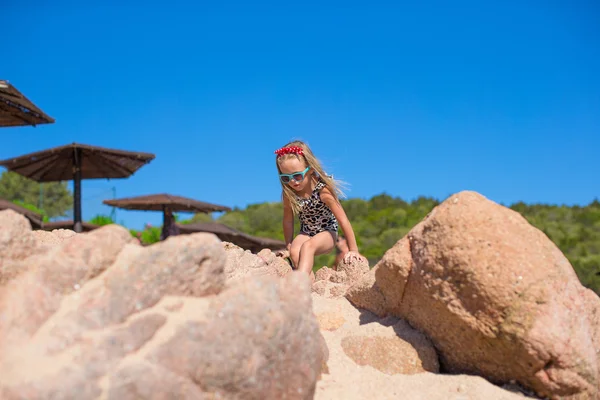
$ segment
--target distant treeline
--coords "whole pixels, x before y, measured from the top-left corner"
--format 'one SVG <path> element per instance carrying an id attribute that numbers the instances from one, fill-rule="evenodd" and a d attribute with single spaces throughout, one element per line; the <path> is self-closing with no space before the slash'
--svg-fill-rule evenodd
<path id="1" fill-rule="evenodd" d="M 508 207 L 520 213 L 533 225 L 540 229 L 557 245 L 570 261 L 583 284 L 600 294 L 600 203 L 596 200 L 584 207 L 517 203 Z M 421 197 L 409 202 L 381 193 L 369 200 L 355 199 L 342 200 L 343 205 L 355 231 L 361 253 L 368 258 L 372 267 L 390 248 L 439 203 L 435 198 Z M 0 198 L 17 203 L 41 214 L 45 220 L 66 215 L 72 210 L 73 198 L 65 182 L 40 184 L 15 173 L 4 171 L 0 176 Z M 252 235 L 283 239 L 282 224 L 282 203 L 262 203 L 252 205 L 244 209 L 235 209 L 219 217 L 217 221 Z M 159 240 L 161 228 L 148 226 L 142 231 L 130 231 L 146 243 L 152 243 Z M 331 264 L 336 256 L 334 252 L 316 258 L 315 268 Z M 97 215 L 90 222 L 100 225 L 116 222 L 105 216 Z M 197 214 L 192 221 L 206 221 L 212 219 L 208 214 Z"/>
<path id="2" fill-rule="evenodd" d="M 518 203 L 508 206 L 523 215 L 530 223 L 545 233 L 560 249 L 570 261 L 583 284 L 600 294 L 600 203 L 596 200 L 584 207 Z M 384 194 L 373 196 L 370 200 L 354 199 L 343 200 L 342 203 L 355 231 L 361 253 L 368 258 L 372 267 L 383 255 L 390 248 L 440 202 L 436 198 L 420 197 L 410 202 Z M 263 203 L 251 205 L 244 209 L 236 209 L 221 216 L 217 221 L 252 235 L 283 239 L 282 224 L 282 203 Z M 315 264 L 315 269 L 325 265 L 331 265 L 335 257 L 335 251 L 329 254 L 317 257 Z M 192 219 L 196 221 L 207 221 L 209 216 L 199 214 Z"/>

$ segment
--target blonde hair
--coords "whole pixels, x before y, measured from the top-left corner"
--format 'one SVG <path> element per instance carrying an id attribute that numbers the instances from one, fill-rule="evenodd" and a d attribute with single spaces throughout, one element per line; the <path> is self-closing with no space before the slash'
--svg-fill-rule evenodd
<path id="1" fill-rule="evenodd" d="M 330 190 L 335 200 L 339 202 L 339 197 L 346 197 L 340 188 L 345 184 L 339 180 L 334 180 L 332 175 L 327 175 L 322 167 L 320 162 L 315 156 L 307 144 L 301 141 L 292 141 L 283 146 L 282 148 L 293 147 L 299 147 L 303 150 L 303 155 L 291 153 L 281 155 L 276 157 L 276 162 L 278 173 L 282 172 L 280 168 L 280 163 L 287 160 L 294 158 L 305 162 L 310 169 L 314 171 Z M 282 188 L 282 199 L 287 198 L 291 204 L 293 212 L 296 216 L 301 209 L 299 199 L 289 185 L 280 181 Z"/>

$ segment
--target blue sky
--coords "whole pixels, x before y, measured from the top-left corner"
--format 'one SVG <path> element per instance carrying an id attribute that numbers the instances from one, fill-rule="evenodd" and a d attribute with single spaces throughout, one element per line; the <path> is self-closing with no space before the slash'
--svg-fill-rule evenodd
<path id="1" fill-rule="evenodd" d="M 497 202 L 510 203 L 518 201 L 584 205 L 600 195 L 600 23 L 600 7 L 593 1 L 504 1 L 340 2 L 304 2 L 300 5 L 285 5 L 280 2 L 154 2 L 50 3 L 35 1 L 1 6 L 0 23 L 10 35 L 3 43 L 0 79 L 7 79 L 57 121 L 54 125 L 1 129 L 0 160 L 72 142 L 155 153 L 157 158 L 128 179 L 83 181 L 83 219 L 111 212 L 101 201 L 112 197 L 113 186 L 118 197 L 167 192 L 232 207 L 280 199 L 273 151 L 291 139 L 306 140 L 329 172 L 349 183 L 348 197 L 368 198 L 383 192 L 409 200 L 421 195 L 443 198 L 460 190 L 474 190 Z M 132 228 L 161 223 L 160 213 L 117 210 L 117 219 Z"/>

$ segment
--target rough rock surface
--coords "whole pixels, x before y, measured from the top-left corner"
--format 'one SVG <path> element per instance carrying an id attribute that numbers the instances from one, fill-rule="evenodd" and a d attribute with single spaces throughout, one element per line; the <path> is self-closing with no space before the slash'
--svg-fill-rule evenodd
<path id="1" fill-rule="evenodd" d="M 290 273 L 283 279 L 276 276 L 252 276 L 226 288 L 224 267 L 227 256 L 222 243 L 212 235 L 202 233 L 172 237 L 163 242 L 147 247 L 131 244 L 133 239 L 127 230 L 117 225 L 109 225 L 85 234 L 79 234 L 44 254 L 30 258 L 32 265 L 29 270 L 17 276 L 0 293 L 0 399 L 161 399 L 234 398 L 257 399 L 311 399 L 327 355 L 312 308 L 309 278 L 299 273 Z"/>
<path id="2" fill-rule="evenodd" d="M 75 231 L 67 229 L 56 229 L 51 231 L 40 230 L 36 230 L 32 231 L 33 236 L 40 242 L 44 245 L 51 246 L 56 246 L 78 234 Z"/>
<path id="3" fill-rule="evenodd" d="M 0 285 L 11 279 L 19 273 L 19 268 L 13 264 L 33 255 L 45 251 L 45 247 L 40 243 L 32 233 L 30 222 L 22 215 L 12 210 L 8 209 L 0 211 Z"/>
<path id="4" fill-rule="evenodd" d="M 326 297 L 334 298 L 344 296 L 349 287 L 359 280 L 363 275 L 369 271 L 368 261 L 364 258 L 359 260 L 354 260 L 347 263 L 342 261 L 337 265 L 337 271 L 325 266 L 319 269 L 315 274 L 315 281 L 313 284 L 313 292 Z"/>
<path id="5" fill-rule="evenodd" d="M 480 377 L 464 375 L 442 375 L 437 373 L 438 361 L 436 353 L 432 345 L 424 335 L 411 328 L 407 323 L 396 317 L 380 318 L 370 312 L 357 309 L 344 298 L 325 298 L 313 292 L 313 307 L 329 349 L 328 372 L 323 374 L 317 385 L 315 399 L 320 400 L 408 399 L 427 400 L 511 400 L 525 399 L 522 395 L 496 386 Z"/>
<path id="6" fill-rule="evenodd" d="M 29 220 L 22 215 L 12 210 L 4 210 L 0 212 L 0 236 L 0 287 L 21 273 L 29 269 L 30 263 L 24 260 L 35 255 L 43 254 L 76 234 L 75 232 L 63 229 L 50 232 L 39 230 L 32 231 Z"/>
<path id="7" fill-rule="evenodd" d="M 600 302 L 597 295 L 581 287 L 565 257 L 540 233 L 527 224 L 521 217 L 469 191 L 450 198 L 394 246 L 371 271 L 366 264 L 340 265 L 337 271 L 326 268 L 318 270 L 312 292 L 309 278 L 291 270 L 285 259 L 266 249 L 255 255 L 207 234 L 180 235 L 147 247 L 139 246 L 126 229 L 113 224 L 82 235 L 70 231 L 34 232 L 13 212 L 0 212 L 0 270 L 0 283 L 7 266 L 19 266 L 8 285 L 0 285 L 0 400 L 43 399 L 192 399 L 201 398 L 252 399 L 331 399 L 522 400 L 522 385 L 535 388 L 539 394 L 558 399 L 596 399 L 600 330 Z M 439 373 L 440 365 L 453 375 Z"/>
<path id="8" fill-rule="evenodd" d="M 226 252 L 225 272 L 227 285 L 232 285 L 251 276 L 284 276 L 293 270 L 291 266 L 282 258 L 275 255 L 271 250 L 265 249 L 256 254 L 251 253 L 249 250 L 245 250 L 229 242 L 223 242 L 223 246 Z"/>
<path id="9" fill-rule="evenodd" d="M 599 373 L 599 321 L 600 298 L 581 285 L 572 267 L 557 247 L 540 231 L 529 224 L 520 214 L 497 204 L 474 192 L 462 192 L 449 198 L 436 208 L 404 238 L 388 251 L 379 263 L 348 291 L 347 296 L 356 306 L 373 311 L 379 315 L 395 315 L 403 318 L 430 338 L 439 352 L 442 365 L 448 372 L 478 374 L 500 384 L 514 380 L 544 396 L 567 399 L 598 399 Z"/>

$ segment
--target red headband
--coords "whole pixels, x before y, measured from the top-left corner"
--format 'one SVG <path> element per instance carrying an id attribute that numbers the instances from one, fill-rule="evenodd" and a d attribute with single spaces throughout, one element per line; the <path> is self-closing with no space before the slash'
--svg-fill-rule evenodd
<path id="1" fill-rule="evenodd" d="M 303 150 L 301 147 L 295 146 L 290 146 L 288 147 L 284 147 L 277 150 L 274 153 L 278 155 L 278 157 L 279 157 L 285 154 L 291 154 L 304 155 Z"/>

